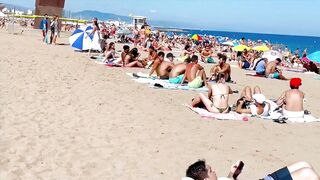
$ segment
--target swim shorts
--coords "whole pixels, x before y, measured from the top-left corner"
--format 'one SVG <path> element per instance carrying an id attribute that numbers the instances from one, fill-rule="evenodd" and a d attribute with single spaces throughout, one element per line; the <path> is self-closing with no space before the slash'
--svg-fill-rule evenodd
<path id="1" fill-rule="evenodd" d="M 188 83 L 188 86 L 191 88 L 199 88 L 203 86 L 203 81 L 199 75 L 198 77 L 196 77 L 193 81 Z"/>
<path id="2" fill-rule="evenodd" d="M 280 74 L 278 72 L 274 72 L 276 73 L 269 74 L 268 78 L 275 79 L 279 79 L 280 78 Z"/>
<path id="3" fill-rule="evenodd" d="M 285 168 L 280 169 L 264 178 L 264 180 L 293 180 L 289 171 L 287 167 L 283 167 Z"/>
<path id="4" fill-rule="evenodd" d="M 176 77 L 172 78 L 169 78 L 169 82 L 173 84 L 180 84 L 184 76 L 183 74 Z"/>
<path id="5" fill-rule="evenodd" d="M 207 63 L 215 63 L 214 59 L 212 57 L 208 57 L 207 59 Z"/>

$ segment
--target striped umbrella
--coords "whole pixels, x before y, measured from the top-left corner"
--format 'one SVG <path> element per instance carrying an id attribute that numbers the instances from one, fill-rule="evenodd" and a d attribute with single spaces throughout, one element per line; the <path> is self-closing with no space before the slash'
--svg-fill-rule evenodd
<path id="1" fill-rule="evenodd" d="M 202 40 L 202 37 L 200 35 L 196 34 L 195 33 L 192 37 L 193 40 L 200 41 Z"/>
<path id="2" fill-rule="evenodd" d="M 75 30 L 71 36 L 69 38 L 69 42 L 72 47 L 79 50 L 88 50 L 90 49 L 93 37 L 93 35 L 90 35 L 93 29 L 91 26 L 84 26 Z"/>

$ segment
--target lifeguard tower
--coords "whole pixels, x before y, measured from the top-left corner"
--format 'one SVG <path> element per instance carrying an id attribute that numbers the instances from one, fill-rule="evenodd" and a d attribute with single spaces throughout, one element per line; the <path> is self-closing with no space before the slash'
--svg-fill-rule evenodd
<path id="1" fill-rule="evenodd" d="M 143 16 L 132 16 L 133 20 L 133 26 L 139 28 L 140 29 L 142 25 L 146 25 L 147 23 L 147 18 Z"/>

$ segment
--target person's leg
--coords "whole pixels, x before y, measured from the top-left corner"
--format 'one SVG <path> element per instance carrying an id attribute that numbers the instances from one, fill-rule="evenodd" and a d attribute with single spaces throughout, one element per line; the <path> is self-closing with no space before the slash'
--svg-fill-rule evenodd
<path id="1" fill-rule="evenodd" d="M 260 87 L 259 86 L 255 86 L 254 89 L 254 94 L 261 94 L 262 93 Z"/>
<path id="2" fill-rule="evenodd" d="M 290 173 L 291 173 L 300 169 L 307 168 L 311 168 L 312 170 L 312 167 L 309 163 L 302 161 L 298 162 L 297 162 L 288 166 L 287 167 Z"/>
<path id="3" fill-rule="evenodd" d="M 212 102 L 208 97 L 201 93 L 200 92 L 199 96 L 201 100 L 205 106 L 208 111 L 214 113 L 219 113 L 219 110 L 217 109 L 213 106 L 212 107 Z"/>
<path id="4" fill-rule="evenodd" d="M 282 80 L 289 80 L 289 79 L 283 76 L 282 72 L 279 72 L 279 78 Z"/>
<path id="5" fill-rule="evenodd" d="M 201 70 L 198 72 L 198 76 L 200 76 L 205 86 L 207 86 L 208 85 L 206 77 L 206 74 L 203 68 L 202 70 Z"/>
<path id="6" fill-rule="evenodd" d="M 291 176 L 293 180 L 319 180 L 319 177 L 313 169 L 307 168 L 303 168 L 301 169 L 300 169 L 291 173 Z"/>
<path id="7" fill-rule="evenodd" d="M 210 73 L 211 75 L 210 80 L 214 80 L 218 71 L 219 71 L 220 67 L 219 66 L 215 66 L 211 68 Z"/>
<path id="8" fill-rule="evenodd" d="M 195 97 L 192 101 L 191 106 L 193 107 L 197 107 L 198 104 L 202 103 L 202 101 L 200 97 L 201 96 L 199 96 Z M 200 92 L 200 94 L 201 94 L 201 93 Z"/>
<path id="9" fill-rule="evenodd" d="M 252 91 L 250 86 L 246 86 L 243 91 L 241 95 L 242 98 L 243 96 L 247 98 L 248 100 L 252 100 Z"/>

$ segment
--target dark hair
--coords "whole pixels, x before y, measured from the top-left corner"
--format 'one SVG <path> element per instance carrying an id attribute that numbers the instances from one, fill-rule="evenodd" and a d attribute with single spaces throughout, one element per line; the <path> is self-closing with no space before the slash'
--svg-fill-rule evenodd
<path id="1" fill-rule="evenodd" d="M 138 50 L 137 48 L 133 48 L 132 50 L 131 48 L 130 54 L 134 56 L 132 57 L 137 57 L 139 55 Z"/>
<path id="2" fill-rule="evenodd" d="M 114 42 L 110 42 L 107 49 L 109 51 L 111 48 L 115 43 Z"/>
<path id="3" fill-rule="evenodd" d="M 189 166 L 187 170 L 186 171 L 186 176 L 191 178 L 195 180 L 204 180 L 208 175 L 207 176 L 207 171 L 206 164 L 204 160 L 198 160 L 198 161 Z"/>
<path id="4" fill-rule="evenodd" d="M 280 64 L 282 60 L 280 58 L 276 58 L 276 62 L 277 60 Z"/>
<path id="5" fill-rule="evenodd" d="M 219 53 L 218 56 L 218 58 L 224 60 L 222 61 L 226 61 L 227 58 L 226 55 Z"/>
<path id="6" fill-rule="evenodd" d="M 155 51 L 155 49 L 152 45 L 148 47 L 150 48 L 148 49 L 153 49 L 151 50 Z"/>
<path id="7" fill-rule="evenodd" d="M 198 56 L 197 55 L 193 55 L 191 58 L 192 63 L 193 62 L 198 60 Z"/>
<path id="8" fill-rule="evenodd" d="M 164 57 L 165 55 L 165 53 L 161 51 L 158 53 L 158 56 Z"/>
<path id="9" fill-rule="evenodd" d="M 291 89 L 299 89 L 299 87 L 294 86 L 290 86 Z"/>
<path id="10" fill-rule="evenodd" d="M 190 45 L 187 44 L 187 46 L 186 44 L 184 49 L 187 50 L 190 48 Z"/>
<path id="11" fill-rule="evenodd" d="M 184 61 L 184 62 L 188 63 L 192 62 L 191 61 L 190 57 L 187 57 Z"/>
<path id="12" fill-rule="evenodd" d="M 307 57 L 306 53 L 305 55 L 304 53 L 302 57 L 304 58 Z"/>
<path id="13" fill-rule="evenodd" d="M 123 50 L 129 50 L 131 48 L 127 45 L 124 45 L 123 48 Z"/>
<path id="14" fill-rule="evenodd" d="M 216 81 L 217 83 L 220 79 L 225 78 L 225 77 L 224 73 L 218 73 L 216 76 L 215 82 Z"/>

